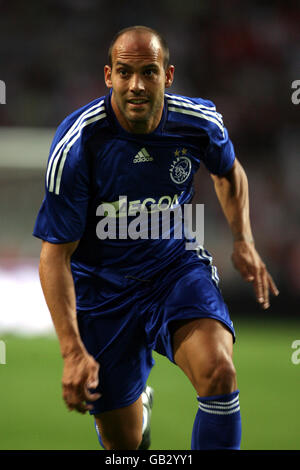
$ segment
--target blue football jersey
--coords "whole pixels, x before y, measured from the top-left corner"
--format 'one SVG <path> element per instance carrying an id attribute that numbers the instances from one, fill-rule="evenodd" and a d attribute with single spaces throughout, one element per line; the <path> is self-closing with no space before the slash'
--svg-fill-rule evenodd
<path id="1" fill-rule="evenodd" d="M 202 162 L 211 173 L 221 175 L 229 171 L 234 161 L 234 149 L 220 115 L 211 101 L 166 93 L 163 113 L 159 126 L 151 134 L 134 134 L 122 129 L 111 108 L 111 93 L 95 100 L 71 114 L 59 125 L 51 146 L 45 181 L 45 196 L 34 227 L 35 236 L 51 243 L 66 243 L 81 240 L 72 257 L 71 264 L 76 292 L 78 309 L 92 309 L 98 305 L 98 294 L 104 289 L 115 289 L 119 291 L 125 289 L 128 276 L 146 279 L 163 269 L 185 250 L 185 238 L 174 238 L 174 224 L 167 227 L 170 237 L 160 235 L 150 238 L 142 235 L 138 238 L 128 236 L 126 229 L 141 211 L 156 212 L 161 216 L 162 208 L 180 207 L 190 202 L 193 195 L 193 176 Z M 109 213 L 109 207 L 113 207 L 118 237 L 99 237 L 101 225 Z"/>

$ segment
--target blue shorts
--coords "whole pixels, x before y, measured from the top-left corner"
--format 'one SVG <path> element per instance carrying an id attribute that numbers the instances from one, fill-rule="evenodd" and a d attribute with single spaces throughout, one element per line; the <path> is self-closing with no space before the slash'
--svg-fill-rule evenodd
<path id="1" fill-rule="evenodd" d="M 86 349 L 100 362 L 99 379 L 99 386 L 96 391 L 101 393 L 101 398 L 93 403 L 94 408 L 90 414 L 96 414 L 130 405 L 138 399 L 142 392 L 154 363 L 152 356 L 153 350 L 165 356 L 174 363 L 172 344 L 172 321 L 200 318 L 212 318 L 218 320 L 227 326 L 235 339 L 235 333 L 227 308 L 217 284 L 218 280 L 216 269 L 207 259 L 202 259 L 194 252 L 188 251 L 150 280 L 128 279 L 128 288 L 126 292 L 110 293 L 104 297 L 103 307 L 93 312 L 78 312 L 78 322 L 80 334 Z"/>

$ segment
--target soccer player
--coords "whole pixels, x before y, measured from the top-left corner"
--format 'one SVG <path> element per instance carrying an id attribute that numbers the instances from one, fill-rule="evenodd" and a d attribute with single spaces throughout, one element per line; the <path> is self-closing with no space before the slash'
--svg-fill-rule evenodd
<path id="1" fill-rule="evenodd" d="M 69 409 L 84 413 L 88 410 L 94 417 L 100 441 L 105 449 L 130 449 L 147 448 L 150 443 L 141 440 L 148 433 L 153 392 L 146 384 L 153 364 L 152 349 L 165 356 L 180 367 L 193 386 L 197 395 L 198 407 L 192 433 L 191 449 L 239 449 L 241 437 L 241 423 L 238 386 L 232 356 L 235 334 L 232 322 L 218 286 L 219 279 L 210 254 L 201 246 L 187 250 L 185 238 L 174 237 L 174 224 L 169 227 L 169 236 L 152 237 L 124 235 L 124 230 L 138 213 L 162 213 L 163 201 L 170 207 L 181 207 L 191 201 L 193 194 L 193 177 L 201 162 L 210 170 L 216 193 L 233 235 L 233 263 L 245 280 L 252 283 L 259 303 L 265 309 L 269 307 L 269 294 L 278 295 L 278 290 L 255 247 L 250 224 L 247 176 L 234 153 L 234 149 L 220 115 L 211 101 L 166 93 L 173 81 L 175 67 L 169 64 L 169 52 L 166 42 L 158 32 L 143 26 L 134 26 L 121 31 L 114 38 L 109 50 L 109 61 L 103 70 L 109 93 L 74 112 L 61 123 L 53 140 L 46 173 L 46 194 L 35 224 L 34 235 L 43 240 L 40 261 L 40 277 L 43 290 L 59 340 L 64 364 L 62 383 L 64 400 Z M 103 237 L 102 223 L 112 207 L 115 211 L 111 217 L 123 235 Z"/>

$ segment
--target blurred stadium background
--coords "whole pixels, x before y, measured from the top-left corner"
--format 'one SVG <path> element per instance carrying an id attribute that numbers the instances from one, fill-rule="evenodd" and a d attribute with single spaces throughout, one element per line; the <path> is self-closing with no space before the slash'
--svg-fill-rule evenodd
<path id="1" fill-rule="evenodd" d="M 49 146 L 56 126 L 70 112 L 106 92 L 102 72 L 108 46 L 113 34 L 122 28 L 134 24 L 145 24 L 161 31 L 169 42 L 172 62 L 177 66 L 172 92 L 212 99 L 223 115 L 238 155 L 248 174 L 251 198 L 251 214 L 256 243 L 280 290 L 280 297 L 272 300 L 271 308 L 265 313 L 257 307 L 251 288 L 242 281 L 231 265 L 231 237 L 213 192 L 212 184 L 203 168 L 198 202 L 205 203 L 205 246 L 212 252 L 221 277 L 221 287 L 236 327 L 235 363 L 238 371 L 243 419 L 243 449 L 300 449 L 299 414 L 300 365 L 292 362 L 292 342 L 300 337 L 299 299 L 300 275 L 299 179 L 300 169 L 300 107 L 291 102 L 292 82 L 300 78 L 300 9 L 298 1 L 226 1 L 188 0 L 184 2 L 166 0 L 142 5 L 136 1 L 58 0 L 5 2 L 0 0 L 0 79 L 6 83 L 6 104 L 0 106 L 0 338 L 5 343 L 6 355 L 0 366 L 0 449 L 97 449 L 98 445 L 90 417 L 67 413 L 62 402 L 60 384 L 62 365 L 58 346 L 39 284 L 37 271 L 40 242 L 31 236 L 36 215 L 43 197 L 44 175 Z M 156 391 L 153 419 L 153 449 L 188 449 L 193 419 L 197 406 L 194 392 L 180 372 L 163 358 L 155 356 L 157 363 L 150 377 Z"/>

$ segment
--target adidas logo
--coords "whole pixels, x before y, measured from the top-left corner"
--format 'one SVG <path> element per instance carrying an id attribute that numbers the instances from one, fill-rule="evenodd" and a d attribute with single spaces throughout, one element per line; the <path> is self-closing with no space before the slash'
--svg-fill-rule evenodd
<path id="1" fill-rule="evenodd" d="M 153 161 L 154 159 L 155 158 L 151 157 L 146 149 L 147 148 L 142 148 L 134 158 L 133 161 L 133 163 L 138 163 L 142 162 Z"/>

